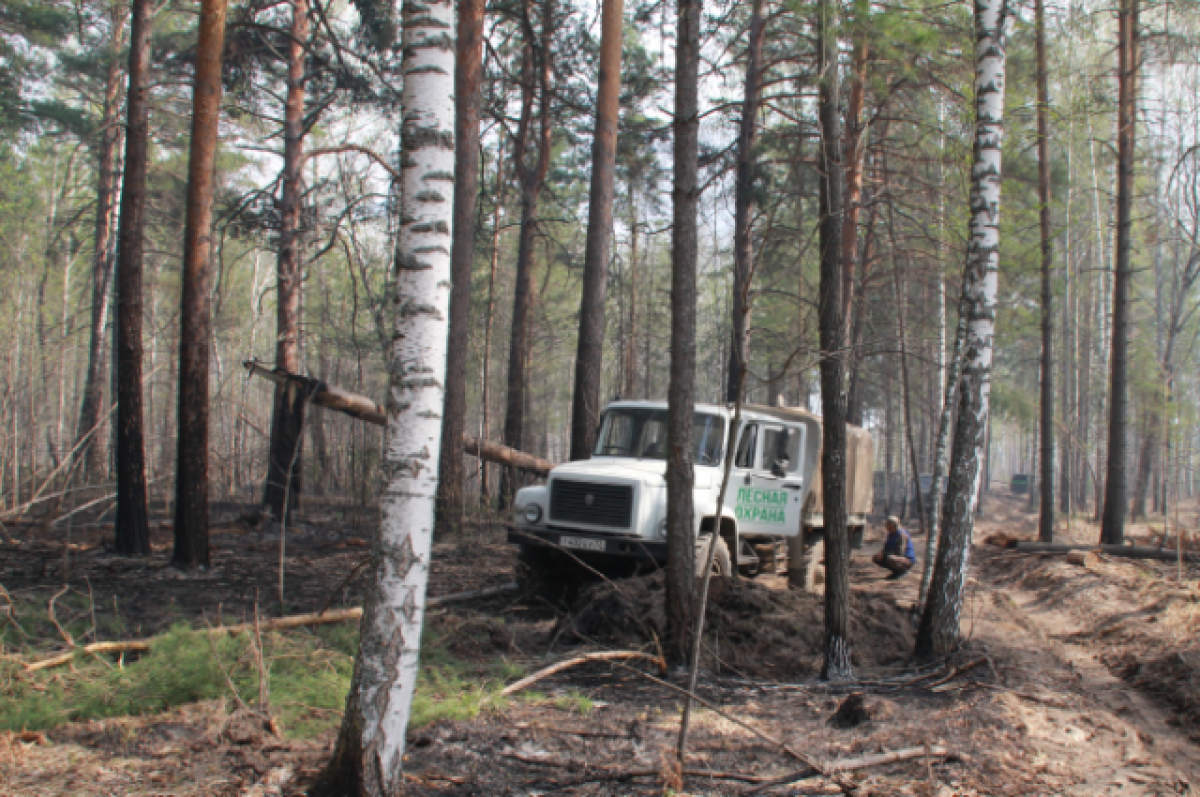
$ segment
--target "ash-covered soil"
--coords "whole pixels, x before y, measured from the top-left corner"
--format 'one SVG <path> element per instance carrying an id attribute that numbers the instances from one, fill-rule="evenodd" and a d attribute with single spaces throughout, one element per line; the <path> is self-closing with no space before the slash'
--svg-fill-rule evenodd
<path id="1" fill-rule="evenodd" d="M 837 793 L 836 783 L 819 778 L 773 787 L 764 781 L 805 767 L 747 727 L 827 762 L 889 751 L 946 747 L 953 756 L 923 755 L 850 773 L 860 795 L 1158 795 L 1190 793 L 1200 757 L 1194 742 L 1193 610 L 1197 571 L 1175 584 L 1172 567 L 1112 561 L 1081 569 L 1058 558 L 1021 556 L 981 543 L 991 533 L 1031 536 L 1033 516 L 1023 512 L 1024 500 L 991 500 L 979 525 L 962 624 L 969 647 L 954 661 L 919 668 L 908 661 L 918 574 L 890 582 L 868 559 L 882 539 L 878 529 L 852 560 L 854 683 L 829 685 L 819 680 L 822 598 L 787 592 L 778 576 L 715 584 L 699 694 L 727 716 L 697 707 L 686 766 L 680 774 L 669 764 L 679 725 L 681 695 L 649 680 L 660 673 L 647 664 L 588 663 L 557 674 L 471 720 L 438 722 L 411 730 L 406 760 L 409 795 L 663 794 L 666 788 L 692 795 Z M 329 754 L 333 734 L 300 743 L 229 718 L 234 706 L 209 702 L 153 716 L 70 724 L 47 733 L 0 738 L 0 795 L 301 795 Z M 60 589 L 64 566 L 74 594 L 91 595 L 96 612 L 106 612 L 114 597 L 127 636 L 147 635 L 181 619 L 230 618 L 277 612 L 279 536 L 233 523 L 214 538 L 214 569 L 209 574 L 180 576 L 168 567 L 170 529 L 156 531 L 156 556 L 148 563 L 131 563 L 105 554 L 97 538 L 73 537 L 70 565 L 62 565 L 63 539 L 31 538 L 0 546 L 0 584 L 22 600 L 46 600 Z M 567 613 L 515 593 L 435 607 L 428 620 L 453 656 L 481 663 L 508 662 L 528 671 L 590 651 L 625 647 L 654 652 L 661 629 L 661 588 L 653 577 L 589 587 Z M 367 554 L 368 530 L 314 518 L 285 544 L 285 608 L 291 614 L 360 601 L 363 575 L 350 575 Z M 514 562 L 501 528 L 492 525 L 436 543 L 430 593 L 443 595 L 508 583 Z M 829 722 L 850 694 L 861 693 L 866 721 L 839 728 Z"/>

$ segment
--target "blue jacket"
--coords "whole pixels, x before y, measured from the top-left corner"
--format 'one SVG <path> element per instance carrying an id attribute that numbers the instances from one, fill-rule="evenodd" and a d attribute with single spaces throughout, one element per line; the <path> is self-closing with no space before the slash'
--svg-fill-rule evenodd
<path id="1" fill-rule="evenodd" d="M 889 533 L 885 543 L 883 551 L 885 555 L 893 555 L 902 556 L 910 560 L 915 562 L 916 558 L 915 551 L 910 534 L 904 528 L 899 528 Z"/>

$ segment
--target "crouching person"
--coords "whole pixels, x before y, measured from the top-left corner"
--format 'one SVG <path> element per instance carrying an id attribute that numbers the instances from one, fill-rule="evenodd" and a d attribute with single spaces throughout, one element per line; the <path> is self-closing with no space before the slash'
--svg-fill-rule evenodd
<path id="1" fill-rule="evenodd" d="M 882 550 L 873 557 L 873 562 L 881 567 L 890 571 L 889 580 L 900 578 L 913 568 L 916 560 L 915 551 L 911 537 L 907 530 L 901 528 L 898 518 L 890 515 L 886 520 L 885 525 L 887 536 Z"/>

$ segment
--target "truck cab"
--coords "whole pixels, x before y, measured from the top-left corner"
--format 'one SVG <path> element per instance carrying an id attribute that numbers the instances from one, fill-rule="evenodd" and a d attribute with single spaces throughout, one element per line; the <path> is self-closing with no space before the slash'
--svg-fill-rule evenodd
<path id="1" fill-rule="evenodd" d="M 602 415 L 592 459 L 563 464 L 550 471 L 547 484 L 523 488 L 516 494 L 508 541 L 520 546 L 518 577 L 529 586 L 561 593 L 591 574 L 624 575 L 655 570 L 667 561 L 666 524 L 667 406 L 665 402 L 616 401 Z M 703 552 L 713 532 L 718 535 L 713 574 L 751 576 L 788 569 L 790 578 L 811 590 L 819 584 L 823 545 L 820 487 L 821 418 L 801 409 L 744 406 L 732 452 L 726 449 L 734 413 L 732 406 L 696 405 L 694 412 L 692 451 L 694 466 L 694 534 L 697 552 Z M 869 433 L 852 426 L 848 428 L 847 476 L 852 544 L 860 545 L 872 494 L 873 447 Z M 717 507 L 726 458 L 731 456 L 729 483 L 721 506 Z"/>

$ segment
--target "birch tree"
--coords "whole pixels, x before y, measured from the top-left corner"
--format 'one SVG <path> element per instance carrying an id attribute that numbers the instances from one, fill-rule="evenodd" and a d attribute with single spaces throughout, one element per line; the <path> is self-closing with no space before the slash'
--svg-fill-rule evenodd
<path id="1" fill-rule="evenodd" d="M 966 321 L 958 421 L 955 431 L 940 546 L 918 633 L 916 655 L 927 657 L 948 654 L 958 642 L 969 550 L 979 492 L 987 434 L 999 266 L 999 229 L 1004 103 L 1008 30 L 1011 14 L 1008 0 L 975 0 L 976 64 L 975 92 L 976 124 L 969 207 L 970 215 L 968 254 L 963 280 L 960 310 Z"/>
<path id="2" fill-rule="evenodd" d="M 448 316 L 451 286 L 450 251 L 453 214 L 455 94 L 454 6 L 449 0 L 407 1 L 403 9 L 403 72 L 400 205 L 401 211 L 391 303 L 393 314 L 381 522 L 372 553 L 371 573 L 360 630 L 361 642 L 340 733 L 331 761 L 312 795 L 392 795 L 402 791 L 405 735 L 416 682 L 435 509 L 447 356 Z"/>

